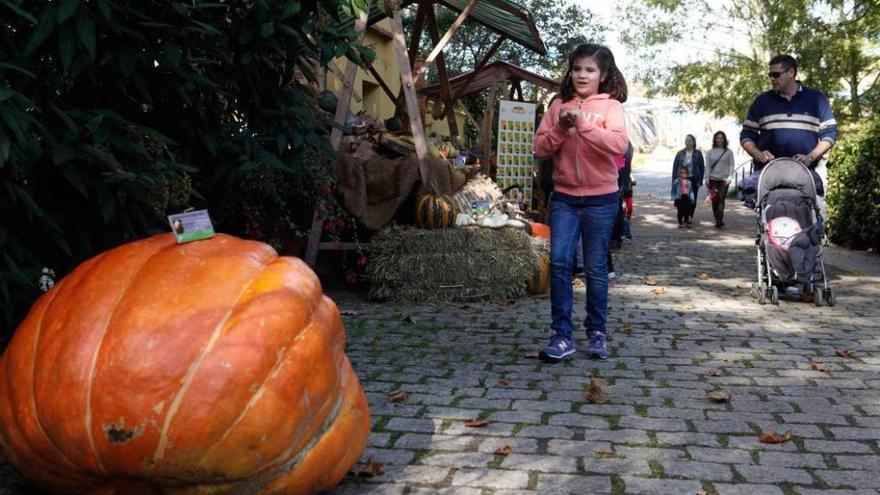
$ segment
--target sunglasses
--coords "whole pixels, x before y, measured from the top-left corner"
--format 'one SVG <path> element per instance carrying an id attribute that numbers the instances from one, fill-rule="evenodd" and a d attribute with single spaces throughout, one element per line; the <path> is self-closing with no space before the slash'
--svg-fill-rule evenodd
<path id="1" fill-rule="evenodd" d="M 768 76 L 773 79 L 778 78 L 784 73 L 788 71 L 789 70 L 786 70 L 781 72 L 777 71 L 774 71 L 768 72 Z"/>

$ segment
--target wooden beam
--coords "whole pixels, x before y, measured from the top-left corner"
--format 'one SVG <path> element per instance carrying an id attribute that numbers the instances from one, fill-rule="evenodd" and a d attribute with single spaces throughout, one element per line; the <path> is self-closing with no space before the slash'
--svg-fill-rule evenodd
<path id="1" fill-rule="evenodd" d="M 337 77 L 340 82 L 344 84 L 345 76 L 341 70 L 336 64 L 335 62 L 331 61 L 327 66 L 332 74 Z M 362 102 L 362 97 L 356 89 L 352 88 L 352 96 L 358 103 Z"/>
<path id="2" fill-rule="evenodd" d="M 504 36 L 500 36 L 490 48 L 468 77 L 462 84 L 456 92 L 450 99 L 449 107 L 447 111 L 454 106 L 454 103 L 466 92 L 468 87 L 471 83 L 478 75 L 481 69 L 487 64 L 489 60 L 500 47 L 503 42 L 506 38 Z"/>
<path id="3" fill-rule="evenodd" d="M 425 2 L 419 2 L 416 15 L 416 19 L 413 28 L 408 53 L 409 67 L 414 66 L 416 58 L 418 54 L 420 42 L 427 11 L 431 6 Z"/>
<path id="4" fill-rule="evenodd" d="M 457 143 L 458 129 L 454 111 L 448 111 L 451 104 L 450 95 L 449 78 L 446 69 L 444 56 L 442 51 L 438 54 L 437 61 L 437 67 L 441 88 L 441 96 L 444 106 L 444 113 L 447 119 L 450 135 Z M 430 6 L 426 9 L 427 13 L 427 21 L 429 33 L 432 41 L 435 45 L 439 43 L 440 38 L 435 13 L 433 6 Z"/>
<path id="5" fill-rule="evenodd" d="M 371 62 L 367 61 L 367 69 L 377 82 L 382 88 L 393 104 L 396 100 L 397 96 L 393 94 L 390 88 L 381 76 L 376 70 Z"/>
<path id="6" fill-rule="evenodd" d="M 394 46 L 399 66 L 402 86 L 418 161 L 421 181 L 424 188 L 428 177 L 427 150 L 424 132 L 419 109 L 412 71 L 407 55 L 400 11 L 396 9 L 391 19 L 391 26 L 394 37 Z"/>
<path id="7" fill-rule="evenodd" d="M 485 163 L 485 170 L 483 171 L 486 176 L 489 176 L 491 170 L 492 142 L 492 125 L 494 120 L 495 104 L 495 98 L 499 84 L 496 83 L 491 86 L 487 101 L 486 111 L 484 115 L 481 130 L 481 147 L 483 151 Z"/>
<path id="8" fill-rule="evenodd" d="M 462 11 L 447 31 L 428 56 L 424 64 L 413 77 L 415 80 L 419 80 L 424 73 L 443 49 L 464 21 L 468 18 L 479 0 L 470 0 L 466 7 Z"/>
<path id="9" fill-rule="evenodd" d="M 338 99 L 336 112 L 334 120 L 336 124 L 331 131 L 331 144 L 334 150 L 338 150 L 341 143 L 344 121 L 349 111 L 350 99 L 357 68 L 356 64 L 349 60 L 343 78 L 343 86 Z M 314 213 L 304 260 L 308 265 L 313 267 L 316 261 L 325 219 L 320 208 L 316 207 Z M 355 22 L 356 42 L 360 43 L 367 26 L 368 15 L 371 5 L 371 0 L 367 0 L 364 10 L 360 12 Z"/>

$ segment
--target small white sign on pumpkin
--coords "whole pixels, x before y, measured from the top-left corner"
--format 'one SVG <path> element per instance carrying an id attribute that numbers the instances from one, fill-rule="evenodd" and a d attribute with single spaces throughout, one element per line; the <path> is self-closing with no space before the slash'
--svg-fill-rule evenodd
<path id="1" fill-rule="evenodd" d="M 177 243 L 184 243 L 214 237 L 215 233 L 207 210 L 198 210 L 194 211 L 189 211 L 177 214 L 169 215 L 168 220 Z"/>

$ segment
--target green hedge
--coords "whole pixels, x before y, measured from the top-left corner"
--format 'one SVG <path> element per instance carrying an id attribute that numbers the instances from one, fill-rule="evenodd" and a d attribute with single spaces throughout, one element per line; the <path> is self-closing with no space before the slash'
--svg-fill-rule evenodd
<path id="1" fill-rule="evenodd" d="M 834 243 L 857 249 L 880 248 L 880 117 L 850 125 L 841 129 L 841 135 L 830 156 L 828 173 L 829 189 L 827 200 L 829 218 L 828 222 L 830 238 Z"/>

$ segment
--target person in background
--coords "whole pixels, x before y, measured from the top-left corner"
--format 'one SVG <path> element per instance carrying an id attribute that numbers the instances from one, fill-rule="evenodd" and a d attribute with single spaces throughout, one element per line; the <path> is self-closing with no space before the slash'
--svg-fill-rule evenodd
<path id="1" fill-rule="evenodd" d="M 604 359 L 608 357 L 606 338 L 608 283 L 607 261 L 609 240 L 619 206 L 620 198 L 614 156 L 625 154 L 628 140 L 622 103 L 627 99 L 627 85 L 615 62 L 612 52 L 605 46 L 589 43 L 577 46 L 568 57 L 568 66 L 561 84 L 561 97 L 552 103 L 543 117 L 535 136 L 535 153 L 538 159 L 552 158 L 554 163 L 554 191 L 550 200 L 551 248 L 551 329 L 554 334 L 538 356 L 545 361 L 555 362 L 575 353 L 572 318 L 573 294 L 572 281 L 573 257 L 579 238 L 583 244 L 585 272 L 587 284 L 585 328 L 589 343 L 586 351 L 591 358 Z"/>
<path id="2" fill-rule="evenodd" d="M 704 170 L 704 158 L 701 152 L 696 146 L 696 141 L 693 135 L 688 134 L 685 139 L 685 147 L 678 152 L 674 159 L 672 171 L 672 180 L 675 180 L 679 175 L 679 168 L 686 167 L 689 171 L 688 179 L 690 180 L 694 196 L 694 203 L 691 210 L 687 215 L 689 219 L 685 225 L 688 229 L 693 226 L 693 218 L 695 211 L 695 205 L 700 186 L 703 182 Z"/>
<path id="3" fill-rule="evenodd" d="M 673 182 L 672 186 L 671 197 L 677 210 L 678 228 L 683 228 L 687 225 L 691 225 L 691 219 L 690 215 L 693 210 L 692 204 L 696 199 L 696 195 L 692 187 L 692 183 L 689 177 L 689 170 L 685 167 L 680 167 L 678 171 L 680 175 Z"/>
<path id="4" fill-rule="evenodd" d="M 713 147 L 707 153 L 706 160 L 708 164 L 706 173 L 708 177 L 706 182 L 715 220 L 715 227 L 720 228 L 724 227 L 723 217 L 727 193 L 735 167 L 733 153 L 729 148 L 727 136 L 723 131 L 717 131 L 712 137 Z"/>

